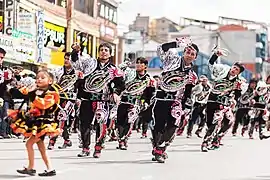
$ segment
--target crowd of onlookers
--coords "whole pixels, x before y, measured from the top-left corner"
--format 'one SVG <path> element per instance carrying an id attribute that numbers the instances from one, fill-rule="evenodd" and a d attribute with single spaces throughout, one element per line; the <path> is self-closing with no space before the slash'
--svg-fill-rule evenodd
<path id="1" fill-rule="evenodd" d="M 27 70 L 20 66 L 16 66 L 8 67 L 3 66 L 3 62 L 6 54 L 6 51 L 2 48 L 0 48 L 0 139 L 5 139 L 16 138 L 19 136 L 14 134 L 13 133 L 9 125 L 9 121 L 7 119 L 7 113 L 8 109 L 15 109 L 22 104 L 23 100 L 19 99 L 12 99 L 9 94 L 6 90 L 8 85 L 9 86 L 16 87 L 16 88 L 20 88 L 23 86 L 27 86 L 34 83 L 35 81 L 35 73 L 31 71 Z"/>

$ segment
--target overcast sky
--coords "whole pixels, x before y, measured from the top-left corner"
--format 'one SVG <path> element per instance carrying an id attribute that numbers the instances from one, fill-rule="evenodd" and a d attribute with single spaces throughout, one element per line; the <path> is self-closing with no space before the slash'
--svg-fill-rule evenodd
<path id="1" fill-rule="evenodd" d="M 160 17 L 165 16 L 179 24 L 180 17 L 188 17 L 205 20 L 212 21 L 217 21 L 219 16 L 233 17 L 243 19 L 266 22 L 266 23 L 270 23 L 270 0 L 118 0 L 122 2 L 119 7 L 118 13 L 119 31 L 127 30 L 127 25 L 131 23 L 135 20 L 137 13 L 139 13 L 143 16 Z"/>

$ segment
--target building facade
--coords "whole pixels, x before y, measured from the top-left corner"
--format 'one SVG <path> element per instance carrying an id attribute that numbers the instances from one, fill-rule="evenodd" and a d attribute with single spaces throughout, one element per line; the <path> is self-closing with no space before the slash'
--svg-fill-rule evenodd
<path id="1" fill-rule="evenodd" d="M 82 0 L 78 2 L 74 0 L 21 0 L 18 2 L 14 0 L 3 0 L 6 1 L 13 1 L 13 5 L 8 10 L 16 11 L 13 17 L 13 25 L 9 25 L 5 19 L 8 13 L 7 9 L 3 7 L 3 13 L 2 18 L 3 26 L 2 31 L 5 36 L 10 36 L 13 38 L 21 38 L 31 40 L 35 45 L 35 58 L 30 63 L 38 64 L 43 63 L 57 65 L 63 65 L 64 60 L 63 58 L 64 52 L 71 51 L 71 45 L 73 42 L 77 42 L 81 44 L 84 52 L 94 57 L 98 57 L 97 50 L 98 45 L 103 42 L 108 42 L 113 46 L 114 63 L 117 58 L 117 53 L 114 53 L 117 49 L 118 42 L 117 37 L 117 8 L 118 4 L 112 0 Z M 8 28 L 12 28 L 11 33 L 8 33 Z M 21 61 L 17 56 L 16 61 Z"/>

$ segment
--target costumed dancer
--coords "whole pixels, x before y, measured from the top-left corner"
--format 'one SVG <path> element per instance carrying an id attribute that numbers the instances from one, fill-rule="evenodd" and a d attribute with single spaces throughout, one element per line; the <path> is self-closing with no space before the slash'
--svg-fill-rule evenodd
<path id="1" fill-rule="evenodd" d="M 154 157 L 153 159 L 160 163 L 165 163 L 166 154 L 165 152 L 166 148 L 173 139 L 175 134 L 175 132 L 180 123 L 183 114 L 185 109 L 186 100 L 190 99 L 191 91 L 197 80 L 197 76 L 193 70 L 193 62 L 196 58 L 199 51 L 199 48 L 189 40 L 183 38 L 174 42 L 165 43 L 159 46 L 157 52 L 163 63 L 163 70 L 161 74 L 160 81 L 157 89 L 153 106 L 153 112 L 154 126 L 152 130 L 152 137 L 153 148 L 152 153 Z M 184 47 L 183 57 L 179 56 L 178 51 L 180 47 Z"/>
<path id="2" fill-rule="evenodd" d="M 55 118 L 59 121 L 60 125 L 63 130 L 62 136 L 64 140 L 63 146 L 59 146 L 59 149 L 64 149 L 72 146 L 72 143 L 69 136 L 69 131 L 73 123 L 75 116 L 75 109 L 74 109 L 76 97 L 75 86 L 75 84 L 77 80 L 78 74 L 76 73 L 74 68 L 72 68 L 70 61 L 70 54 L 68 51 L 64 56 L 64 66 L 57 69 L 54 69 L 52 72 L 54 75 L 56 82 L 60 87 L 60 107 L 57 112 Z M 56 142 L 57 137 L 54 137 L 50 139 L 50 141 L 48 147 L 49 150 L 53 149 Z"/>
<path id="3" fill-rule="evenodd" d="M 270 137 L 270 133 L 266 128 L 266 124 L 269 120 L 270 97 L 270 85 L 267 85 L 265 82 L 261 81 L 259 82 L 258 82 L 254 98 L 251 100 L 252 110 L 249 111 L 249 113 L 251 120 L 251 126 L 249 131 L 249 135 L 250 139 L 253 139 L 253 134 L 255 126 L 258 122 L 259 128 L 259 137 L 262 141 L 262 139 L 266 139 Z"/>
<path id="4" fill-rule="evenodd" d="M 145 105 L 150 104 L 150 100 L 155 89 L 154 84 L 154 80 L 151 79 L 149 74 L 146 71 L 148 65 L 148 61 L 143 57 L 139 57 L 136 61 L 136 70 L 129 69 L 129 71 L 126 71 L 125 80 L 125 89 L 122 94 L 120 103 L 118 107 L 117 113 L 117 117 L 116 126 L 118 130 L 119 140 L 119 150 L 127 150 L 128 145 L 127 144 L 129 134 L 133 127 L 133 125 L 137 118 L 140 112 L 140 108 L 142 103 Z"/>
<path id="5" fill-rule="evenodd" d="M 200 122 L 198 128 L 195 133 L 199 138 L 202 138 L 200 134 L 201 133 L 206 122 L 205 110 L 208 97 L 210 93 L 211 88 L 211 84 L 209 83 L 208 79 L 205 75 L 201 75 L 199 79 L 199 83 L 192 89 L 192 98 L 194 103 L 192 109 L 193 107 L 191 118 L 188 123 L 187 132 L 187 138 L 189 138 L 193 135 L 192 134 L 193 127 L 199 117 L 200 117 Z"/>
<path id="6" fill-rule="evenodd" d="M 227 50 L 218 48 L 217 49 L 217 45 L 213 50 L 214 52 L 209 61 L 209 66 L 212 76 L 213 82 L 211 92 L 208 99 L 206 107 L 206 120 L 208 129 L 204 137 L 202 142 L 201 149 L 203 152 L 207 152 L 211 143 L 210 149 L 219 147 L 221 139 L 231 126 L 235 119 L 233 112 L 236 102 L 241 95 L 241 88 L 244 81 L 238 75 L 245 70 L 244 66 L 239 63 L 235 63 L 232 67 L 227 65 L 219 64 L 215 64 L 219 56 L 225 55 L 229 52 Z M 219 127 L 220 131 L 218 132 Z"/>
<path id="7" fill-rule="evenodd" d="M 250 122 L 250 117 L 248 114 L 248 113 L 252 108 L 250 107 L 250 103 L 253 98 L 254 98 L 256 86 L 257 86 L 257 80 L 255 79 L 251 79 L 248 86 L 247 90 L 242 90 L 243 93 L 242 94 L 237 104 L 237 109 L 235 115 L 235 121 L 233 126 L 232 131 L 233 136 L 236 136 L 239 123 L 242 123 L 243 125 L 241 132 L 241 135 L 244 136 L 245 131 L 248 130 L 248 126 Z"/>
<path id="8" fill-rule="evenodd" d="M 46 153 L 46 149 L 44 141 L 45 136 L 56 136 L 60 134 L 61 130 L 55 120 L 54 116 L 60 102 L 60 98 L 58 90 L 53 84 L 53 75 L 45 70 L 41 70 L 37 73 L 36 80 L 36 87 L 34 86 L 29 89 L 23 88 L 19 90 L 15 88 L 11 88 L 9 91 L 13 98 L 18 98 L 23 97 L 25 101 L 30 103 L 28 111 L 14 110 L 9 112 L 9 117 L 15 120 L 11 125 L 11 127 L 15 133 L 19 133 L 24 135 L 24 137 L 28 138 L 26 145 L 28 156 L 28 166 L 21 170 L 17 170 L 18 173 L 23 174 L 31 175 L 32 176 L 36 174 L 36 170 L 34 168 L 34 144 L 37 144 L 39 150 L 42 158 L 47 168 L 44 173 L 37 174 L 40 176 L 52 176 L 56 175 L 56 171 L 52 169 L 50 161 Z"/>
<path id="9" fill-rule="evenodd" d="M 106 125 L 109 114 L 109 103 L 112 99 L 118 104 L 120 100 L 119 96 L 124 89 L 125 88 L 124 83 L 123 72 L 117 68 L 112 64 L 111 59 L 112 47 L 107 43 L 102 43 L 98 49 L 99 53 L 99 57 L 97 60 L 93 58 L 92 59 L 89 55 L 85 55 L 80 52 L 81 48 L 77 43 L 72 46 L 73 50 L 71 54 L 72 66 L 77 70 L 83 72 L 83 80 L 78 88 L 78 95 L 81 100 L 79 117 L 80 121 L 80 126 L 81 138 L 83 147 L 82 151 L 78 155 L 78 157 L 82 157 L 89 156 L 90 152 L 91 130 L 94 126 L 96 131 L 96 139 L 95 150 L 93 155 L 95 158 L 99 158 L 101 154 L 102 146 L 106 139 L 107 127 Z"/>

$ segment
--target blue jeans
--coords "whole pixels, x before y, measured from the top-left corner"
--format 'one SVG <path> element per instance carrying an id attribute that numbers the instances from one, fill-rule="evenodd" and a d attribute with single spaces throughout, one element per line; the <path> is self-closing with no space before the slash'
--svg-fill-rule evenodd
<path id="1" fill-rule="evenodd" d="M 2 107 L 0 107 L 0 135 L 4 135 L 11 134 L 11 130 L 8 123 L 5 120 L 5 119 L 7 115 L 7 111 L 9 107 L 9 103 L 8 102 L 4 102 L 4 106 Z"/>

